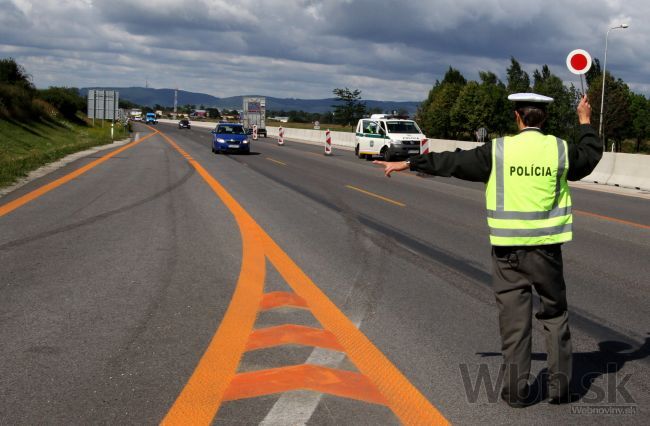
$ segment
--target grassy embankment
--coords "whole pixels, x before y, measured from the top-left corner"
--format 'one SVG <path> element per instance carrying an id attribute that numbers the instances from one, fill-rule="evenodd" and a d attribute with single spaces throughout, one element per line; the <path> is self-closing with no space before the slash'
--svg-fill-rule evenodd
<path id="1" fill-rule="evenodd" d="M 79 124 L 74 124 L 64 120 L 44 120 L 24 123 L 0 119 L 0 187 L 9 185 L 17 179 L 26 176 L 28 172 L 34 170 L 43 165 L 61 158 L 72 153 L 112 142 L 110 132 L 110 125 L 107 121 L 103 128 L 100 121 L 93 127 L 91 122 L 86 126 Z M 116 124 L 115 128 L 114 139 L 119 140 L 128 137 L 128 131 Z"/>

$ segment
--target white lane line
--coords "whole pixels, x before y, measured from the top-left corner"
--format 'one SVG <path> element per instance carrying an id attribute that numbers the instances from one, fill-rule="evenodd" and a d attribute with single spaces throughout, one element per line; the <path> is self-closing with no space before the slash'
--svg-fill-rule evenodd
<path id="1" fill-rule="evenodd" d="M 323 394 L 311 391 L 294 391 L 285 393 L 279 398 L 260 425 L 267 426 L 304 425 L 309 421 L 321 400 Z M 319 365 L 332 368 L 338 367 L 345 357 L 344 353 L 317 348 L 310 355 L 305 363 Z"/>

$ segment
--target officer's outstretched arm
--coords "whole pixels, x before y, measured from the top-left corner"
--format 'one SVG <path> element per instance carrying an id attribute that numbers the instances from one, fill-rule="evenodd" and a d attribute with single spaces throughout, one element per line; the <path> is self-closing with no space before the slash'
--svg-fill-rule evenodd
<path id="1" fill-rule="evenodd" d="M 577 144 L 569 144 L 569 168 L 567 176 L 567 180 L 574 181 L 579 180 L 589 175 L 595 168 L 602 156 L 603 150 L 603 144 L 599 139 L 595 129 L 591 126 L 590 121 L 592 111 L 587 96 L 583 96 L 578 106 L 576 111 L 578 115 L 580 126 L 580 132 Z"/>
<path id="2" fill-rule="evenodd" d="M 398 162 L 388 162 L 376 160 L 372 162 L 375 164 L 382 165 L 384 168 L 384 172 L 387 177 L 390 177 L 391 173 L 397 171 L 401 171 L 406 170 L 410 167 L 406 161 Z"/>

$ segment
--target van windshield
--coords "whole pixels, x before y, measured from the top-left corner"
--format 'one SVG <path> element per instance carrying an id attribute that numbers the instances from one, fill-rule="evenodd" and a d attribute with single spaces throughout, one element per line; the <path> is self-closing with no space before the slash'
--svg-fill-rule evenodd
<path id="1" fill-rule="evenodd" d="M 388 133 L 413 133 L 417 134 L 421 133 L 421 132 L 416 123 L 412 121 L 387 121 L 388 129 Z"/>

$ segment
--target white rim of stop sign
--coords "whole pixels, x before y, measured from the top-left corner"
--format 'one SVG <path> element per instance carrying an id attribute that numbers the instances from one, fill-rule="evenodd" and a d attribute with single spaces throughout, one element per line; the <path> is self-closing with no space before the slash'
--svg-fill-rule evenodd
<path id="1" fill-rule="evenodd" d="M 592 63 L 592 59 L 589 53 L 582 49 L 575 49 L 569 53 L 566 60 L 566 64 L 568 68 L 572 73 L 577 75 L 584 74 L 591 68 Z M 572 59 L 577 56 L 583 56 L 586 60 L 586 64 L 583 69 L 579 69 L 575 68 L 572 64 Z"/>

